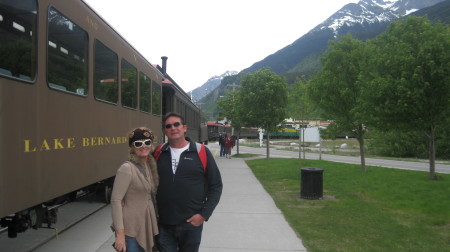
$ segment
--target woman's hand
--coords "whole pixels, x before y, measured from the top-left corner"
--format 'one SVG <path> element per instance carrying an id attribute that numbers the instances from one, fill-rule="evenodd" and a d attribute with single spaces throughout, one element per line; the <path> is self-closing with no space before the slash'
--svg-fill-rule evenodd
<path id="1" fill-rule="evenodd" d="M 116 251 L 122 252 L 126 252 L 125 234 L 123 229 L 118 229 L 120 230 L 116 230 L 116 237 L 114 249 L 115 247 Z"/>

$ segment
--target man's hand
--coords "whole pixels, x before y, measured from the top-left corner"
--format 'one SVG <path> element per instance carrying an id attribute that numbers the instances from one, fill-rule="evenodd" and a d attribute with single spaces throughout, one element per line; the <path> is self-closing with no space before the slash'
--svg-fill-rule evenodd
<path id="1" fill-rule="evenodd" d="M 194 226 L 200 226 L 205 221 L 205 217 L 204 219 L 200 214 L 196 214 L 191 217 L 192 218 L 187 219 L 187 222 L 189 222 Z"/>

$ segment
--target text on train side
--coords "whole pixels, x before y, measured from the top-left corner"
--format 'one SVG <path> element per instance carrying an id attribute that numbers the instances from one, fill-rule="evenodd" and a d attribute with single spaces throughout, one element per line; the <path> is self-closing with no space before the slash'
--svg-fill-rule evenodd
<path id="1" fill-rule="evenodd" d="M 66 149 L 72 149 L 78 146 L 85 147 L 90 147 L 107 145 L 128 143 L 128 142 L 126 137 L 83 137 L 79 142 L 74 138 L 63 138 L 45 139 L 37 143 L 33 143 L 33 141 L 28 139 L 24 139 L 24 152 L 29 152 L 44 151 Z"/>

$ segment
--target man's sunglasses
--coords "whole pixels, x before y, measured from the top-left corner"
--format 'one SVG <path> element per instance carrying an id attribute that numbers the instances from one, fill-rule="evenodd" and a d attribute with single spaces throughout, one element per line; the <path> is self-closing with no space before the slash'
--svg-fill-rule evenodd
<path id="1" fill-rule="evenodd" d="M 152 141 L 148 139 L 146 140 L 141 140 L 135 141 L 134 140 L 133 145 L 135 148 L 139 148 L 145 145 L 146 146 L 150 146 L 152 143 Z"/>
<path id="2" fill-rule="evenodd" d="M 176 122 L 173 124 L 167 124 L 164 126 L 167 130 L 168 129 L 172 128 L 173 125 L 175 128 L 180 126 L 182 124 L 180 122 Z"/>

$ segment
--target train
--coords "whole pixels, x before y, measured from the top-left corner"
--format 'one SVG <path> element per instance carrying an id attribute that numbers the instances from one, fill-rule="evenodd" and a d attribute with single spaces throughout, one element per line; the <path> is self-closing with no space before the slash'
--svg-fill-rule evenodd
<path id="1" fill-rule="evenodd" d="M 207 126 L 208 138 L 209 141 L 218 141 L 219 137 L 221 133 L 225 133 L 229 135 L 239 135 L 239 138 L 255 139 L 259 137 L 259 132 L 257 128 L 246 127 L 242 127 L 239 129 L 234 129 L 233 131 L 233 128 L 231 124 L 223 124 L 216 121 L 209 121 L 211 122 L 207 122 Z"/>
<path id="2" fill-rule="evenodd" d="M 252 127 L 241 127 L 239 130 L 239 138 L 255 139 L 259 138 L 259 132 L 258 128 Z"/>
<path id="3" fill-rule="evenodd" d="M 299 137 L 300 129 L 296 127 L 292 124 L 286 123 L 284 123 L 279 125 L 275 131 L 270 132 L 270 138 L 273 139 L 298 139 Z M 307 128 L 309 123 L 305 123 L 307 124 L 300 125 L 300 128 Z M 263 137 L 267 139 L 267 132 L 263 132 Z"/>
<path id="4" fill-rule="evenodd" d="M 208 138 L 209 141 L 218 141 L 219 137 L 221 133 L 225 133 L 229 135 L 233 134 L 232 133 L 232 129 L 231 125 L 227 124 L 223 124 L 218 122 L 210 121 L 211 122 L 207 122 L 207 126 Z"/>
<path id="5" fill-rule="evenodd" d="M 299 138 L 299 129 L 291 128 L 287 127 L 283 127 L 276 130 L 277 131 L 270 132 L 270 138 L 273 139 L 286 139 Z M 265 131 L 263 134 L 264 139 L 265 138 L 267 138 L 267 134 Z"/>
<path id="6" fill-rule="evenodd" d="M 127 159 L 128 145 L 127 133 L 135 127 L 144 126 L 151 128 L 157 140 L 155 144 L 165 141 L 162 126 L 162 117 L 166 112 L 175 111 L 184 116 L 189 130 L 186 134 L 193 140 L 204 143 L 208 140 L 206 124 L 201 122 L 201 111 L 173 79 L 166 72 L 167 57 L 162 57 L 162 66 L 152 64 L 105 21 L 86 3 L 81 0 L 0 0 L 0 53 L 0 156 L 0 225 L 8 230 L 8 236 L 13 238 L 28 228 L 38 228 L 44 225 L 50 226 L 57 221 L 57 208 L 51 206 L 75 199 L 83 191 L 100 191 L 108 203 L 116 170 Z"/>

